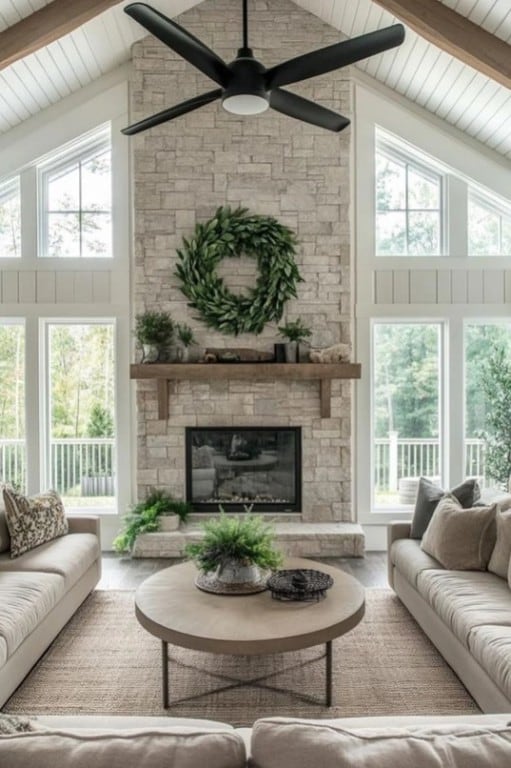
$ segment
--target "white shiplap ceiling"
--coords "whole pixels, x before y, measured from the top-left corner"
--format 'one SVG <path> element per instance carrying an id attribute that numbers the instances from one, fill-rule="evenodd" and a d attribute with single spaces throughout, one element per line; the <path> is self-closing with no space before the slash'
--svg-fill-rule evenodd
<path id="1" fill-rule="evenodd" d="M 511 91 L 448 55 L 407 29 L 406 40 L 401 47 L 362 62 L 358 66 L 370 76 L 485 144 L 497 152 L 511 159 Z M 17 62 L 0 72 L 0 134 L 4 132 L 130 59 L 131 44 L 145 35 L 144 30 L 125 15 L 122 9 L 127 2 L 121 3 L 63 38 Z M 298 5 L 316 15 L 349 38 L 392 24 L 395 19 L 370 0 L 295 0 Z M 511 42 L 511 0 L 438 0 L 505 41 Z M 0 0 L 0 31 L 48 4 L 51 0 Z M 150 0 L 150 4 L 170 16 L 176 16 L 196 4 L 195 0 Z"/>

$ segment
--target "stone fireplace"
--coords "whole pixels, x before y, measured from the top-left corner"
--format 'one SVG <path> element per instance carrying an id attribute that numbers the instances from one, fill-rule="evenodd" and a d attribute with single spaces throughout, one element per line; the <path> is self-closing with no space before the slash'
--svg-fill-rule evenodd
<path id="1" fill-rule="evenodd" d="M 350 249 L 350 129 L 336 135 L 271 111 L 247 119 L 226 114 L 219 105 L 212 105 L 135 136 L 133 142 L 135 270 L 133 283 L 136 313 L 148 309 L 169 310 L 177 321 L 190 323 L 201 347 L 249 347 L 271 352 L 279 336 L 277 324 L 268 324 L 259 336 L 227 337 L 205 326 L 188 306 L 175 275 L 176 251 L 198 221 L 208 220 L 220 205 L 249 207 L 252 212 L 273 216 L 296 232 L 298 243 L 297 263 L 304 281 L 298 285 L 298 298 L 287 302 L 284 320 L 300 319 L 313 330 L 312 345 L 319 347 L 351 341 L 352 321 Z M 315 526 L 354 533 L 358 538 L 336 546 L 335 553 L 362 554 L 364 537 L 353 521 L 352 492 L 352 381 L 331 381 L 331 415 L 324 419 L 320 412 L 319 381 L 254 376 L 250 379 L 180 380 L 169 383 L 169 419 L 159 419 L 156 381 L 137 381 L 137 497 L 144 497 L 151 486 L 164 487 L 183 499 L 187 494 L 186 430 L 227 429 L 238 431 L 267 428 L 301 431 L 301 482 L 289 515 L 291 526 L 301 525 L 305 536 L 316 536 Z M 206 78 L 153 38 L 148 37 L 133 46 L 130 121 L 134 121 L 211 88 Z M 251 6 L 252 48 L 267 66 L 339 40 L 337 32 L 288 0 L 261 0 Z M 230 62 L 239 44 L 241 3 L 237 0 L 206 0 L 175 19 Z M 336 73 L 303 82 L 292 90 L 350 117 L 352 92 L 348 67 Z M 253 260 L 231 258 L 218 269 L 231 291 L 240 292 L 253 285 L 257 277 Z M 242 470 L 224 466 L 223 493 L 235 492 Z M 262 478 L 253 470 L 251 492 L 257 494 Z M 286 519 L 287 500 L 277 519 Z"/>
<path id="2" fill-rule="evenodd" d="M 301 429 L 297 427 L 231 427 L 186 428 L 186 498 L 197 512 L 216 512 L 220 503 L 227 512 L 240 512 L 250 505 L 254 512 L 301 512 Z"/>

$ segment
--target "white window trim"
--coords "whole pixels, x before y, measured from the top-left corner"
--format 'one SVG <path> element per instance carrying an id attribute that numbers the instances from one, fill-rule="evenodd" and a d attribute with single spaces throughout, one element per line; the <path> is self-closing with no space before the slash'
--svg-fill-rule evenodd
<path id="1" fill-rule="evenodd" d="M 96 131 L 85 135 L 63 147 L 62 151 L 58 150 L 37 165 L 38 215 L 38 225 L 37 252 L 39 257 L 43 259 L 66 260 L 77 260 L 81 262 L 90 260 L 96 264 L 97 260 L 111 262 L 113 256 L 113 252 L 108 256 L 98 256 L 52 257 L 48 255 L 48 216 L 49 212 L 48 193 L 48 181 L 51 174 L 70 167 L 74 164 L 82 164 L 102 150 L 112 150 L 110 125 L 101 127 Z M 82 233 L 80 229 L 80 243 Z M 112 206 L 110 213 L 112 219 Z M 80 205 L 80 213 L 82 209 Z"/>

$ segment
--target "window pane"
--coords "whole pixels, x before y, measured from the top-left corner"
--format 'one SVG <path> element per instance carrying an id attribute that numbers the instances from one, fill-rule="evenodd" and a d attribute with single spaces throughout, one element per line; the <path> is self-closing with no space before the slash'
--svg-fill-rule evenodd
<path id="1" fill-rule="evenodd" d="M 112 323 L 94 324 L 56 324 L 49 325 L 50 404 L 50 484 L 60 492 L 69 508 L 98 507 L 106 508 L 114 506 L 115 446 L 114 412 L 114 329 Z"/>
<path id="2" fill-rule="evenodd" d="M 0 186 L 0 258 L 21 257 L 21 214 L 19 177 Z"/>
<path id="3" fill-rule="evenodd" d="M 382 154 L 376 153 L 376 207 L 378 211 L 389 210 L 404 210 L 406 207 L 406 171 L 405 164 L 390 159 Z"/>
<path id="4" fill-rule="evenodd" d="M 408 215 L 408 253 L 411 255 L 436 255 L 440 254 L 440 216 L 438 212 L 428 212 L 410 211 Z"/>
<path id="5" fill-rule="evenodd" d="M 111 218 L 109 213 L 97 213 L 92 214 L 82 214 L 82 256 L 87 257 L 107 257 L 111 256 Z"/>
<path id="6" fill-rule="evenodd" d="M 509 451 L 511 436 L 511 423 L 509 419 L 511 411 L 511 324 L 476 324 L 466 325 L 465 334 L 465 466 L 467 476 L 477 476 L 483 485 L 494 485 L 498 483 L 505 487 L 511 472 L 511 463 Z"/>
<path id="7" fill-rule="evenodd" d="M 59 214 L 51 212 L 48 216 L 48 256 L 55 257 L 80 257 L 80 218 L 78 213 Z"/>
<path id="8" fill-rule="evenodd" d="M 500 248 L 499 239 L 499 234 L 500 218 L 499 214 L 480 204 L 469 197 L 468 204 L 468 228 L 469 250 L 469 255 L 499 255 Z"/>
<path id="9" fill-rule="evenodd" d="M 110 149 L 99 153 L 89 160 L 82 164 L 82 208 L 87 211 L 110 211 L 111 207 L 111 156 Z"/>
<path id="10" fill-rule="evenodd" d="M 502 234 L 501 255 L 511 255 L 511 219 L 503 218 L 502 221 Z"/>
<path id="11" fill-rule="evenodd" d="M 440 481 L 441 468 L 439 427 L 440 423 L 440 410 L 441 324 L 411 323 L 376 323 L 373 334 L 373 399 L 374 483 L 376 506 L 413 504 L 419 476 L 425 476 Z"/>
<path id="12" fill-rule="evenodd" d="M 376 233 L 377 253 L 381 255 L 402 255 L 406 253 L 406 216 L 405 212 L 377 213 L 376 224 Z"/>
<path id="13" fill-rule="evenodd" d="M 80 177 L 78 164 L 55 172 L 48 175 L 48 209 L 51 211 L 78 211 L 80 207 L 79 183 Z"/>
<path id="14" fill-rule="evenodd" d="M 2 323 L 0 327 L 0 482 L 9 483 L 24 491 L 26 476 L 25 437 L 25 344 L 24 326 L 20 324 L 10 324 Z"/>
<path id="15" fill-rule="evenodd" d="M 434 209 L 439 210 L 440 206 L 440 185 L 439 180 L 434 181 L 417 169 L 409 166 L 408 173 L 408 207 L 411 209 Z"/>

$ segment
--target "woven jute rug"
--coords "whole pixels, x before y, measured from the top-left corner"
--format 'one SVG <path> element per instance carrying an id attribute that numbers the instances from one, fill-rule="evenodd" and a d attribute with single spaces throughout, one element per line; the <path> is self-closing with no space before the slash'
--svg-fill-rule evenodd
<path id="1" fill-rule="evenodd" d="M 478 712 L 477 706 L 458 679 L 392 592 L 385 589 L 369 589 L 366 594 L 366 615 L 359 626 L 334 642 L 334 707 L 324 706 L 325 686 L 324 646 L 318 646 L 304 651 L 261 657 L 237 657 L 213 655 L 170 646 L 172 660 L 169 666 L 171 708 L 167 711 L 168 715 L 217 719 L 237 725 L 249 725 L 258 717 L 274 715 L 320 718 L 328 717 L 401 714 L 460 714 Z M 138 623 L 134 614 L 134 592 L 96 591 L 84 603 L 4 708 L 5 712 L 35 714 L 165 714 L 161 701 L 161 642 L 146 632 Z M 242 687 L 231 688 L 233 679 L 246 681 Z"/>

